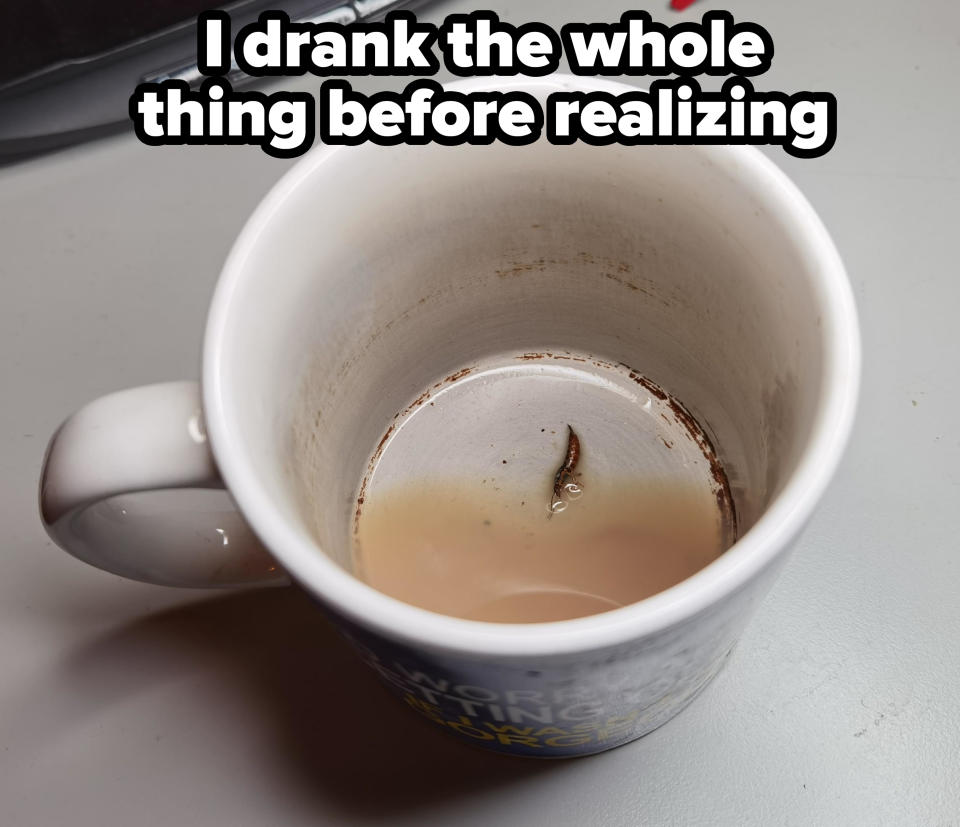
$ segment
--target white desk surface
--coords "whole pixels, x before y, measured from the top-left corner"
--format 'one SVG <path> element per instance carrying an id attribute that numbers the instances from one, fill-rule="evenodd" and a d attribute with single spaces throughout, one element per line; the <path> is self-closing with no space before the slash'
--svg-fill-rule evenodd
<path id="1" fill-rule="evenodd" d="M 251 148 L 147 148 L 127 134 L 0 170 L 0 519 L 0 826 L 446 824 L 453 825 L 960 825 L 960 331 L 960 106 L 960 4 L 953 0 L 912 3 L 877 0 L 732 0 L 723 7 L 768 27 L 777 46 L 773 70 L 759 83 L 767 88 L 832 90 L 840 100 L 837 148 L 819 160 L 798 160 L 770 151 L 816 205 L 846 259 L 861 314 L 865 359 L 862 400 L 851 448 L 817 515 L 727 667 L 696 703 L 672 722 L 638 742 L 591 759 L 543 763 L 487 755 L 433 730 L 386 696 L 299 592 L 288 590 L 232 594 L 183 591 L 137 584 L 89 568 L 50 545 L 37 517 L 36 484 L 46 440 L 64 416 L 98 394 L 132 385 L 197 375 L 202 325 L 210 292 L 228 246 L 253 206 L 288 165 Z M 512 0 L 490 4 L 508 21 L 614 19 L 628 4 Z M 430 7 L 430 18 L 477 5 L 459 0 Z M 681 19 L 659 1 L 642 5 L 667 22 Z M 721 5 L 701 0 L 685 17 Z"/>

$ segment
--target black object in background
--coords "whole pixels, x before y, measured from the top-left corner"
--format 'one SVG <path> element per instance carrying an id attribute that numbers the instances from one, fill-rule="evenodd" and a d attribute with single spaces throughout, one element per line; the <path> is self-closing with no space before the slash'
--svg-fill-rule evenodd
<path id="1" fill-rule="evenodd" d="M 121 0 L 3 0 L 4 8 L 0 16 L 0 85 L 61 62 L 81 60 L 183 23 L 204 11 L 224 5 L 222 0 Z"/>
<path id="2" fill-rule="evenodd" d="M 0 0 L 0 162 L 35 154 L 129 127 L 128 102 L 138 82 L 178 76 L 197 86 L 202 79 L 196 68 L 196 16 L 203 11 L 221 7 L 231 14 L 234 31 L 255 20 L 260 12 L 269 9 L 285 10 L 292 20 L 349 22 L 381 16 L 393 8 L 422 6 L 425 0 L 207 0 Z M 236 85 L 253 81 L 245 76 L 230 77 Z"/>

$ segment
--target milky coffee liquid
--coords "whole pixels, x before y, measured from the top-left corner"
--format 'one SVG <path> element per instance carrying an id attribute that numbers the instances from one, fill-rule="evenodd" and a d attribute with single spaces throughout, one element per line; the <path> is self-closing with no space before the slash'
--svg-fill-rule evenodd
<path id="1" fill-rule="evenodd" d="M 608 611 L 640 600 L 681 582 L 716 558 L 725 549 L 716 504 L 709 491 L 671 487 L 653 482 L 585 483 L 584 493 L 559 513 L 549 514 L 550 492 L 511 492 L 480 481 L 450 480 L 404 485 L 367 499 L 356 538 L 355 557 L 359 575 L 373 587 L 402 601 L 440 613 L 474 620 L 520 623 L 562 620 Z"/>

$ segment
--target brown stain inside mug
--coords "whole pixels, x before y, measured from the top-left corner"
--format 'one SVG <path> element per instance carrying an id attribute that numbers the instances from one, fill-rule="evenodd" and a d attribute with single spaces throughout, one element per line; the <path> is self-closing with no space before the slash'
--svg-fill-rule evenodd
<path id="1" fill-rule="evenodd" d="M 624 363 L 619 364 L 628 369 L 630 378 L 636 382 L 657 398 L 667 403 L 675 418 L 676 422 L 684 427 L 689 438 L 697 444 L 709 465 L 714 484 L 714 495 L 723 521 L 725 537 L 729 538 L 730 545 L 736 539 L 738 531 L 738 519 L 728 477 L 712 441 L 691 412 L 678 400 L 653 381 L 641 375 Z M 665 442 L 668 447 L 673 447 Z"/>
<path id="2" fill-rule="evenodd" d="M 461 369 L 447 376 L 422 393 L 412 402 L 403 409 L 395 413 L 393 417 L 394 422 L 389 425 L 379 442 L 367 464 L 366 472 L 363 477 L 357 498 L 354 519 L 354 536 L 358 533 L 369 480 L 392 434 L 397 426 L 397 422 L 431 399 L 435 391 L 461 379 L 471 374 L 476 369 L 475 365 Z"/>

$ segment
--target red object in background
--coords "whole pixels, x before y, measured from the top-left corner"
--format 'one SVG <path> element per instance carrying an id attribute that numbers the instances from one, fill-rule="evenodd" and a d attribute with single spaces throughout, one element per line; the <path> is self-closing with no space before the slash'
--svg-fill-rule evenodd
<path id="1" fill-rule="evenodd" d="M 671 0 L 671 9 L 678 11 L 682 11 L 689 7 L 696 0 Z"/>

